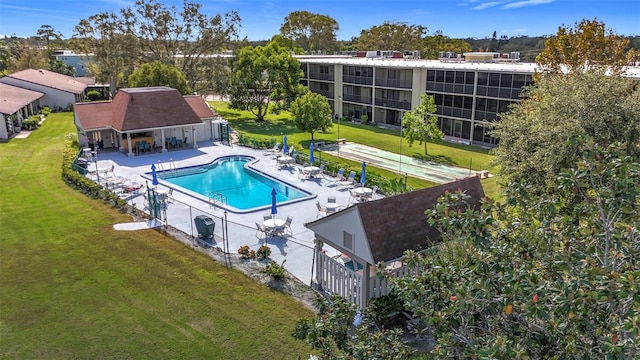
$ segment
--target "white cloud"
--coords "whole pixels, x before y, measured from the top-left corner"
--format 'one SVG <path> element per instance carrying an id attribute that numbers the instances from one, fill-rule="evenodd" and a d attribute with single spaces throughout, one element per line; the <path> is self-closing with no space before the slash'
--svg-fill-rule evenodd
<path id="1" fill-rule="evenodd" d="M 489 8 L 494 7 L 501 4 L 501 2 L 495 1 L 491 2 L 488 2 L 482 3 L 472 8 L 472 10 L 481 10 Z"/>
<path id="2" fill-rule="evenodd" d="M 519 1 L 511 3 L 506 4 L 501 8 L 505 9 L 520 8 L 520 7 L 533 6 L 545 4 L 550 3 L 556 1 L 554 0 L 522 0 L 524 1 Z"/>

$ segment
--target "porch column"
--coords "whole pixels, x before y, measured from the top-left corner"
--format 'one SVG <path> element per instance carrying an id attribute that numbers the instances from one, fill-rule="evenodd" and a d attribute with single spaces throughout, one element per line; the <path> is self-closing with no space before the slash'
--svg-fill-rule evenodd
<path id="1" fill-rule="evenodd" d="M 197 149 L 198 148 L 197 141 L 197 134 L 194 126 L 191 127 L 191 132 L 193 140 L 193 149 Z"/>
<path id="2" fill-rule="evenodd" d="M 364 261 L 364 265 L 362 275 L 362 282 L 361 305 L 361 309 L 363 309 L 367 306 L 370 296 L 370 264 Z"/>
<path id="3" fill-rule="evenodd" d="M 133 157 L 134 155 L 133 151 L 132 153 L 132 148 L 131 137 L 130 133 L 127 133 L 127 137 L 128 151 L 127 156 L 129 157 Z"/>
<path id="4" fill-rule="evenodd" d="M 166 148 L 166 143 L 165 130 L 163 127 L 161 130 L 161 135 L 162 153 L 166 153 L 168 151 Z"/>
<path id="5" fill-rule="evenodd" d="M 118 148 L 120 152 L 124 151 L 123 142 L 123 135 L 120 131 L 117 135 L 118 137 Z"/>
<path id="6" fill-rule="evenodd" d="M 315 239 L 315 254 L 314 252 L 315 260 L 315 276 L 316 286 L 317 290 L 321 291 L 323 290 L 322 285 L 324 281 L 323 276 L 324 273 L 323 268 L 323 255 L 322 250 L 323 246 L 323 242 L 319 240 Z"/>

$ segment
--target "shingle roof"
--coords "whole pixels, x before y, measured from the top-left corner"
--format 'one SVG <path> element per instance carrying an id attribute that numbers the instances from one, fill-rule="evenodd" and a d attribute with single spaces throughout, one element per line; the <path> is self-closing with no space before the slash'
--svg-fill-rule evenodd
<path id="1" fill-rule="evenodd" d="M 187 102 L 196 113 L 200 119 L 212 118 L 215 116 L 215 112 L 211 108 L 205 101 L 203 101 L 202 97 L 197 95 L 190 95 L 188 96 L 184 96 L 185 101 Z"/>
<path id="2" fill-rule="evenodd" d="M 44 94 L 39 92 L 34 91 L 6 84 L 0 83 L 0 113 L 10 115 L 16 112 L 23 107 L 36 100 L 44 96 Z"/>
<path id="3" fill-rule="evenodd" d="M 432 187 L 354 205 L 357 209 L 375 263 L 388 261 L 400 258 L 406 250 L 423 250 L 430 247 L 441 239 L 441 234 L 434 228 L 428 225 L 425 210 L 433 208 L 440 196 L 444 195 L 446 191 L 454 192 L 461 188 L 470 198 L 469 205 L 476 208 L 485 195 L 479 178 L 475 176 Z M 310 225 L 322 222 L 331 221 L 331 218 L 341 216 L 341 211 L 307 224 Z"/>
<path id="4" fill-rule="evenodd" d="M 82 127 L 82 129 L 87 130 L 104 129 L 112 126 L 112 108 L 111 101 L 102 101 L 98 102 L 94 102 L 76 103 L 74 106 L 74 112 Z"/>
<path id="5" fill-rule="evenodd" d="M 387 261 L 401 257 L 405 250 L 422 250 L 432 246 L 433 242 L 441 240 L 441 234 L 434 228 L 427 224 L 425 210 L 434 208 L 438 198 L 444 195 L 446 191 L 454 192 L 461 188 L 470 197 L 469 204 L 474 208 L 480 205 L 480 201 L 485 195 L 479 178 L 475 176 L 437 186 L 374 201 L 358 204 L 361 220 L 365 229 L 370 248 L 375 261 Z"/>
<path id="6" fill-rule="evenodd" d="M 9 77 L 55 89 L 75 94 L 81 94 L 86 88 L 88 86 L 84 83 L 76 80 L 72 77 L 46 70 L 41 69 L 37 70 L 33 69 L 27 69 L 7 75 Z"/>
<path id="7" fill-rule="evenodd" d="M 207 119 L 213 116 L 213 112 L 209 109 L 210 115 L 201 109 L 204 107 L 209 108 L 201 97 L 196 97 L 188 100 L 176 90 L 168 87 L 147 87 L 145 88 L 125 88 L 118 90 L 112 101 L 101 102 L 81 103 L 76 104 L 74 110 L 83 129 L 87 130 L 111 127 L 118 131 L 128 131 L 177 126 L 202 124 L 202 117 L 197 112 L 203 113 Z"/>

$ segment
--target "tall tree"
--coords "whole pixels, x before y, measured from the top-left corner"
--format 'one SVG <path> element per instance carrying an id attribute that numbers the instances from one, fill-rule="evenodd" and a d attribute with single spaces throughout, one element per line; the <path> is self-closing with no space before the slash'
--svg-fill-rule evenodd
<path id="1" fill-rule="evenodd" d="M 629 47 L 630 40 L 616 34 L 611 30 L 607 30 L 604 23 L 595 20 L 584 20 L 575 24 L 575 28 L 560 26 L 556 35 L 547 39 L 544 50 L 536 57 L 536 62 L 542 66 L 546 71 L 554 73 L 562 73 L 564 65 L 569 72 L 582 72 L 595 70 L 617 74 L 621 73 L 625 66 L 638 60 L 638 53 Z"/>
<path id="2" fill-rule="evenodd" d="M 202 5 L 189 1 L 184 1 L 182 9 L 178 9 L 174 6 L 169 7 L 154 0 L 137 0 L 133 6 L 124 8 L 115 13 L 109 12 L 101 13 L 82 20 L 75 28 L 75 48 L 86 53 L 93 53 L 96 64 L 100 70 L 99 77 L 110 82 L 115 87 L 118 81 L 123 82 L 137 64 L 158 61 L 175 66 L 184 73 L 191 88 L 196 91 L 210 90 L 215 87 L 209 75 L 212 66 L 220 65 L 224 71 L 224 61 L 210 61 L 206 59 L 218 57 L 231 46 L 231 41 L 237 37 L 237 31 L 240 19 L 235 11 L 223 15 L 207 16 L 201 12 Z"/>
<path id="3" fill-rule="evenodd" d="M 414 50 L 422 48 L 421 43 L 423 37 L 427 30 L 426 27 L 418 25 L 410 25 L 400 22 L 390 22 L 386 21 L 381 25 L 377 26 L 361 31 L 360 36 L 356 39 L 355 47 L 360 50 Z"/>
<path id="4" fill-rule="evenodd" d="M 317 50 L 332 51 L 337 49 L 336 36 L 339 26 L 336 20 L 326 15 L 311 13 L 307 11 L 294 11 L 287 16 L 280 28 L 281 34 L 286 37 L 295 41 L 296 44 L 308 52 Z"/>
<path id="5" fill-rule="evenodd" d="M 96 66 L 92 69 L 98 72 L 91 74 L 97 77 L 98 81 L 110 84 L 110 96 L 114 95 L 117 88 L 123 84 L 139 62 L 141 51 L 138 39 L 131 29 L 135 26 L 135 20 L 129 12 L 122 11 L 118 14 L 111 12 L 105 12 L 90 16 L 88 19 L 82 19 L 74 29 L 75 34 L 71 43 L 71 47 L 84 54 L 94 53 L 93 61 Z"/>
<path id="6" fill-rule="evenodd" d="M 289 50 L 282 47 L 271 41 L 268 45 L 264 46 L 241 48 L 233 62 L 229 80 L 230 86 L 230 107 L 237 109 L 249 110 L 257 117 L 257 121 L 264 121 L 264 117 L 273 102 L 274 109 L 287 108 L 291 102 L 301 91 L 300 79 L 302 75 L 299 62 L 292 57 Z"/>
<path id="7" fill-rule="evenodd" d="M 280 47 L 288 49 L 290 49 L 293 53 L 298 54 L 304 54 L 305 50 L 301 47 L 293 40 L 286 37 L 280 34 L 277 34 L 272 37 L 270 41 L 273 42 L 277 43 Z"/>
<path id="8" fill-rule="evenodd" d="M 332 125 L 332 110 L 325 96 L 308 91 L 303 95 L 295 99 L 291 104 L 290 111 L 293 113 L 295 126 L 301 131 L 308 132 L 311 134 L 311 141 L 314 142 L 314 133 L 318 131 L 327 131 Z"/>
<path id="9" fill-rule="evenodd" d="M 437 343 L 431 355 L 436 358 L 546 359 L 636 359 L 640 354 L 638 309 L 640 278 L 640 218 L 636 209 L 640 196 L 640 165 L 625 154 L 624 143 L 602 148 L 590 139 L 577 139 L 571 144 L 580 150 L 582 157 L 556 179 L 556 186 L 579 196 L 580 210 L 570 217 L 559 211 L 562 199 L 549 195 L 538 196 L 531 192 L 526 182 L 514 183 L 507 188 L 505 205 L 487 199 L 478 211 L 458 211 L 467 198 L 463 191 L 446 194 L 433 209 L 427 209 L 427 222 L 442 232 L 444 244 L 430 252 L 421 254 L 407 253 L 404 261 L 417 270 L 395 282 L 396 293 L 404 302 L 407 311 L 419 319 L 423 330 L 430 330 Z"/>
<path id="10" fill-rule="evenodd" d="M 45 51 L 21 42 L 14 42 L 10 48 L 11 56 L 8 69 L 13 72 L 29 69 L 48 69 L 48 60 Z"/>
<path id="11" fill-rule="evenodd" d="M 38 37 L 45 41 L 47 49 L 51 49 L 51 44 L 58 42 L 62 40 L 62 34 L 54 29 L 51 25 L 44 24 L 38 29 L 36 33 Z"/>
<path id="12" fill-rule="evenodd" d="M 191 89 L 200 92 L 210 90 L 215 86 L 211 81 L 208 71 L 213 66 L 223 66 L 218 71 L 225 69 L 223 61 L 208 61 L 204 59 L 218 56 L 226 51 L 238 37 L 238 29 L 240 25 L 240 18 L 236 11 L 210 16 L 202 13 L 202 5 L 188 0 L 184 1 L 182 9 L 172 6 L 168 7 L 163 3 L 153 0 L 136 0 L 134 7 L 122 11 L 135 19 L 133 31 L 140 40 L 143 58 L 142 62 L 160 61 L 175 66 L 185 74 Z"/>
<path id="13" fill-rule="evenodd" d="M 407 140 L 410 148 L 416 140 L 421 144 L 424 144 L 424 148 L 425 156 L 427 153 L 427 145 L 428 141 L 437 141 L 442 139 L 444 135 L 437 125 L 436 107 L 433 96 L 421 94 L 421 104 L 413 110 L 404 113 L 402 120 L 403 135 Z"/>
<path id="14" fill-rule="evenodd" d="M 540 77 L 535 85 L 524 91 L 524 97 L 519 104 L 512 105 L 507 112 L 502 114 L 492 134 L 500 139 L 500 144 L 495 150 L 495 164 L 499 165 L 501 175 L 510 181 L 517 182 L 527 179 L 532 191 L 537 193 L 556 192 L 555 180 L 560 170 L 574 164 L 579 154 L 575 148 L 565 145 L 571 137 L 582 134 L 592 137 L 599 145 L 606 146 L 620 140 L 626 141 L 628 153 L 636 159 L 640 158 L 640 89 L 635 81 L 616 76 L 607 76 L 597 73 L 585 73 L 568 76 L 558 76 L 548 75 Z"/>
<path id="15" fill-rule="evenodd" d="M 422 46 L 422 58 L 429 59 L 438 59 L 439 55 L 439 52 L 452 52 L 456 54 L 461 54 L 472 51 L 471 45 L 466 41 L 458 39 L 452 39 L 443 35 L 439 30 L 432 36 L 428 36 L 423 39 Z"/>
<path id="16" fill-rule="evenodd" d="M 158 61 L 153 61 L 155 62 L 143 64 L 134 71 L 128 78 L 128 86 L 133 87 L 167 86 L 178 90 L 181 94 L 185 95 L 191 92 L 189 88 L 185 77 L 183 73 L 172 65 L 166 65 Z"/>

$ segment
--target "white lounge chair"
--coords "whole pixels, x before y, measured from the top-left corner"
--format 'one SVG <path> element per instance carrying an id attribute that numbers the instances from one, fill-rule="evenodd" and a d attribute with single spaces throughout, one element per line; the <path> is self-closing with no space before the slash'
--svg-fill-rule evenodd
<path id="1" fill-rule="evenodd" d="M 352 188 L 355 183 L 355 175 L 356 175 L 355 171 L 351 171 L 347 179 L 342 181 L 338 181 L 337 186 L 338 184 L 337 190 L 344 190 Z"/>
<path id="2" fill-rule="evenodd" d="M 263 153 L 263 155 L 267 155 L 265 156 L 277 154 L 280 150 L 280 143 L 276 143 L 273 148 L 269 149 L 266 149 Z"/>
<path id="3" fill-rule="evenodd" d="M 319 202 L 320 201 L 316 201 L 316 206 L 318 210 L 317 215 L 317 217 L 324 216 L 328 215 L 327 214 L 327 210 L 326 207 L 322 206 Z"/>
<path id="4" fill-rule="evenodd" d="M 337 186 L 339 181 L 340 182 L 345 180 L 344 175 L 345 169 L 341 167 L 338 171 L 337 175 L 334 177 L 324 178 L 326 182 L 326 186 Z"/>

